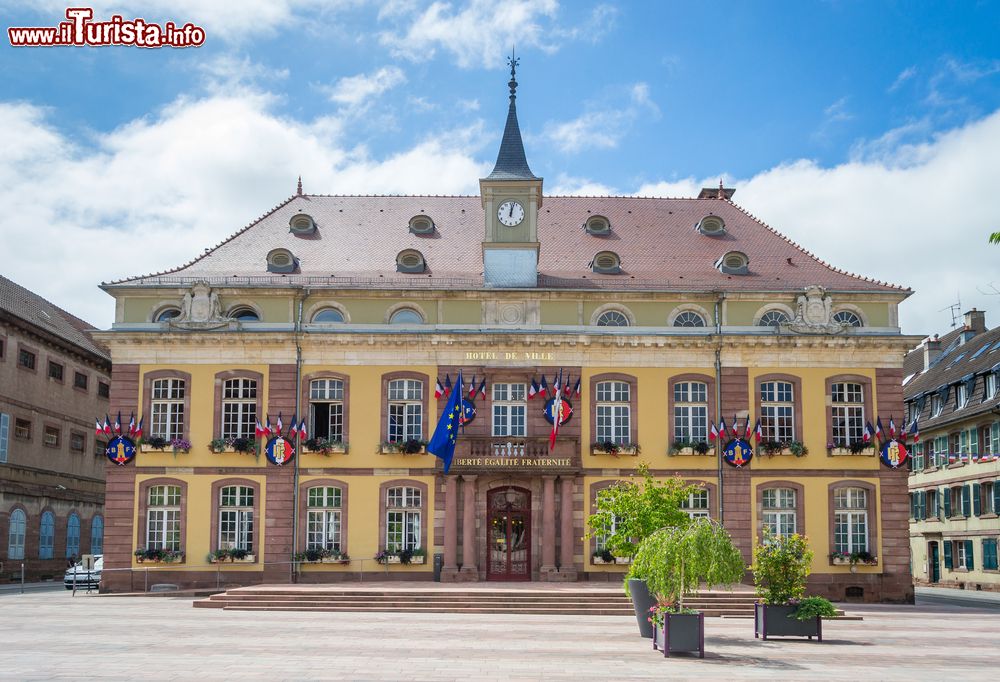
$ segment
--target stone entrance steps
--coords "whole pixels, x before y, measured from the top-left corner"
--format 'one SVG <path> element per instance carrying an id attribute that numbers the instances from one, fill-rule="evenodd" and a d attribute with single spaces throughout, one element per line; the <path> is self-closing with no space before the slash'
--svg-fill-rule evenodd
<path id="1" fill-rule="evenodd" d="M 472 589 L 426 588 L 402 589 L 397 587 L 363 588 L 296 586 L 261 586 L 234 589 L 194 602 L 195 607 L 245 611 L 356 612 L 486 613 L 632 616 L 634 612 L 630 601 L 621 589 L 566 588 L 548 590 L 540 587 L 515 589 Z M 707 616 L 752 617 L 754 597 L 750 592 L 700 593 L 685 602 L 686 606 L 703 611 Z"/>

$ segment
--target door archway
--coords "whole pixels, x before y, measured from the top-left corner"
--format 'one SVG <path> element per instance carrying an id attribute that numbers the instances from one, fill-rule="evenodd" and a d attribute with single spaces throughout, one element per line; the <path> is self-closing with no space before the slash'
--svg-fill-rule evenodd
<path id="1" fill-rule="evenodd" d="M 513 486 L 507 486 L 488 491 L 487 497 L 488 519 L 487 580 L 515 581 L 531 579 L 531 494 L 529 490 Z"/>

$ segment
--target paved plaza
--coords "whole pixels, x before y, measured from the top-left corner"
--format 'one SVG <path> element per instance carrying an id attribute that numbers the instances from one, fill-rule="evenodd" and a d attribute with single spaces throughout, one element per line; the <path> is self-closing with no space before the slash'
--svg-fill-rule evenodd
<path id="1" fill-rule="evenodd" d="M 939 680 L 944 676 L 961 680 L 998 679 L 1000 615 L 994 610 L 952 606 L 851 605 L 847 611 L 865 620 L 826 622 L 824 643 L 795 640 L 761 642 L 753 639 L 751 619 L 707 619 L 706 660 L 677 657 L 666 660 L 637 635 L 634 619 L 623 617 L 581 617 L 262 612 L 250 613 L 192 608 L 192 598 L 72 596 L 65 592 L 39 592 L 0 597 L 0 679 L 241 680 L 358 679 L 410 680 L 761 679 Z"/>

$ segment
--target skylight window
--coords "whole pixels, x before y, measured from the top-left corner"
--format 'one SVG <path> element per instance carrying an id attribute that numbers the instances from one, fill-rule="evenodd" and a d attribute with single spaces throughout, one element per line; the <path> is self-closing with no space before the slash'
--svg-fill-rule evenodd
<path id="1" fill-rule="evenodd" d="M 985 344 L 977 350 L 969 359 L 970 361 L 975 359 L 985 352 L 989 348 L 989 344 Z"/>
<path id="2" fill-rule="evenodd" d="M 952 360 L 948 367 L 950 367 L 954 365 L 965 357 L 966 355 L 965 353 L 961 353 Z"/>

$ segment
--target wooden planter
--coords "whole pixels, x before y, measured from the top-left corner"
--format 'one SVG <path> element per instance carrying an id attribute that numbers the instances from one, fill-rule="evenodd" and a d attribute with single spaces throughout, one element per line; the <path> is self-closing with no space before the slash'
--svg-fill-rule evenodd
<path id="1" fill-rule="evenodd" d="M 820 617 L 804 620 L 799 620 L 793 616 L 797 607 L 785 605 L 769 605 L 758 603 L 755 606 L 755 638 L 761 638 L 767 640 L 769 636 L 783 636 L 806 637 L 810 639 L 816 637 L 818 641 L 822 642 L 822 622 Z"/>
<path id="2" fill-rule="evenodd" d="M 672 614 L 666 613 L 662 628 L 657 628 L 653 640 L 653 650 L 663 650 L 664 657 L 669 657 L 671 653 L 684 652 L 698 652 L 700 658 L 704 658 L 704 614 Z"/>

